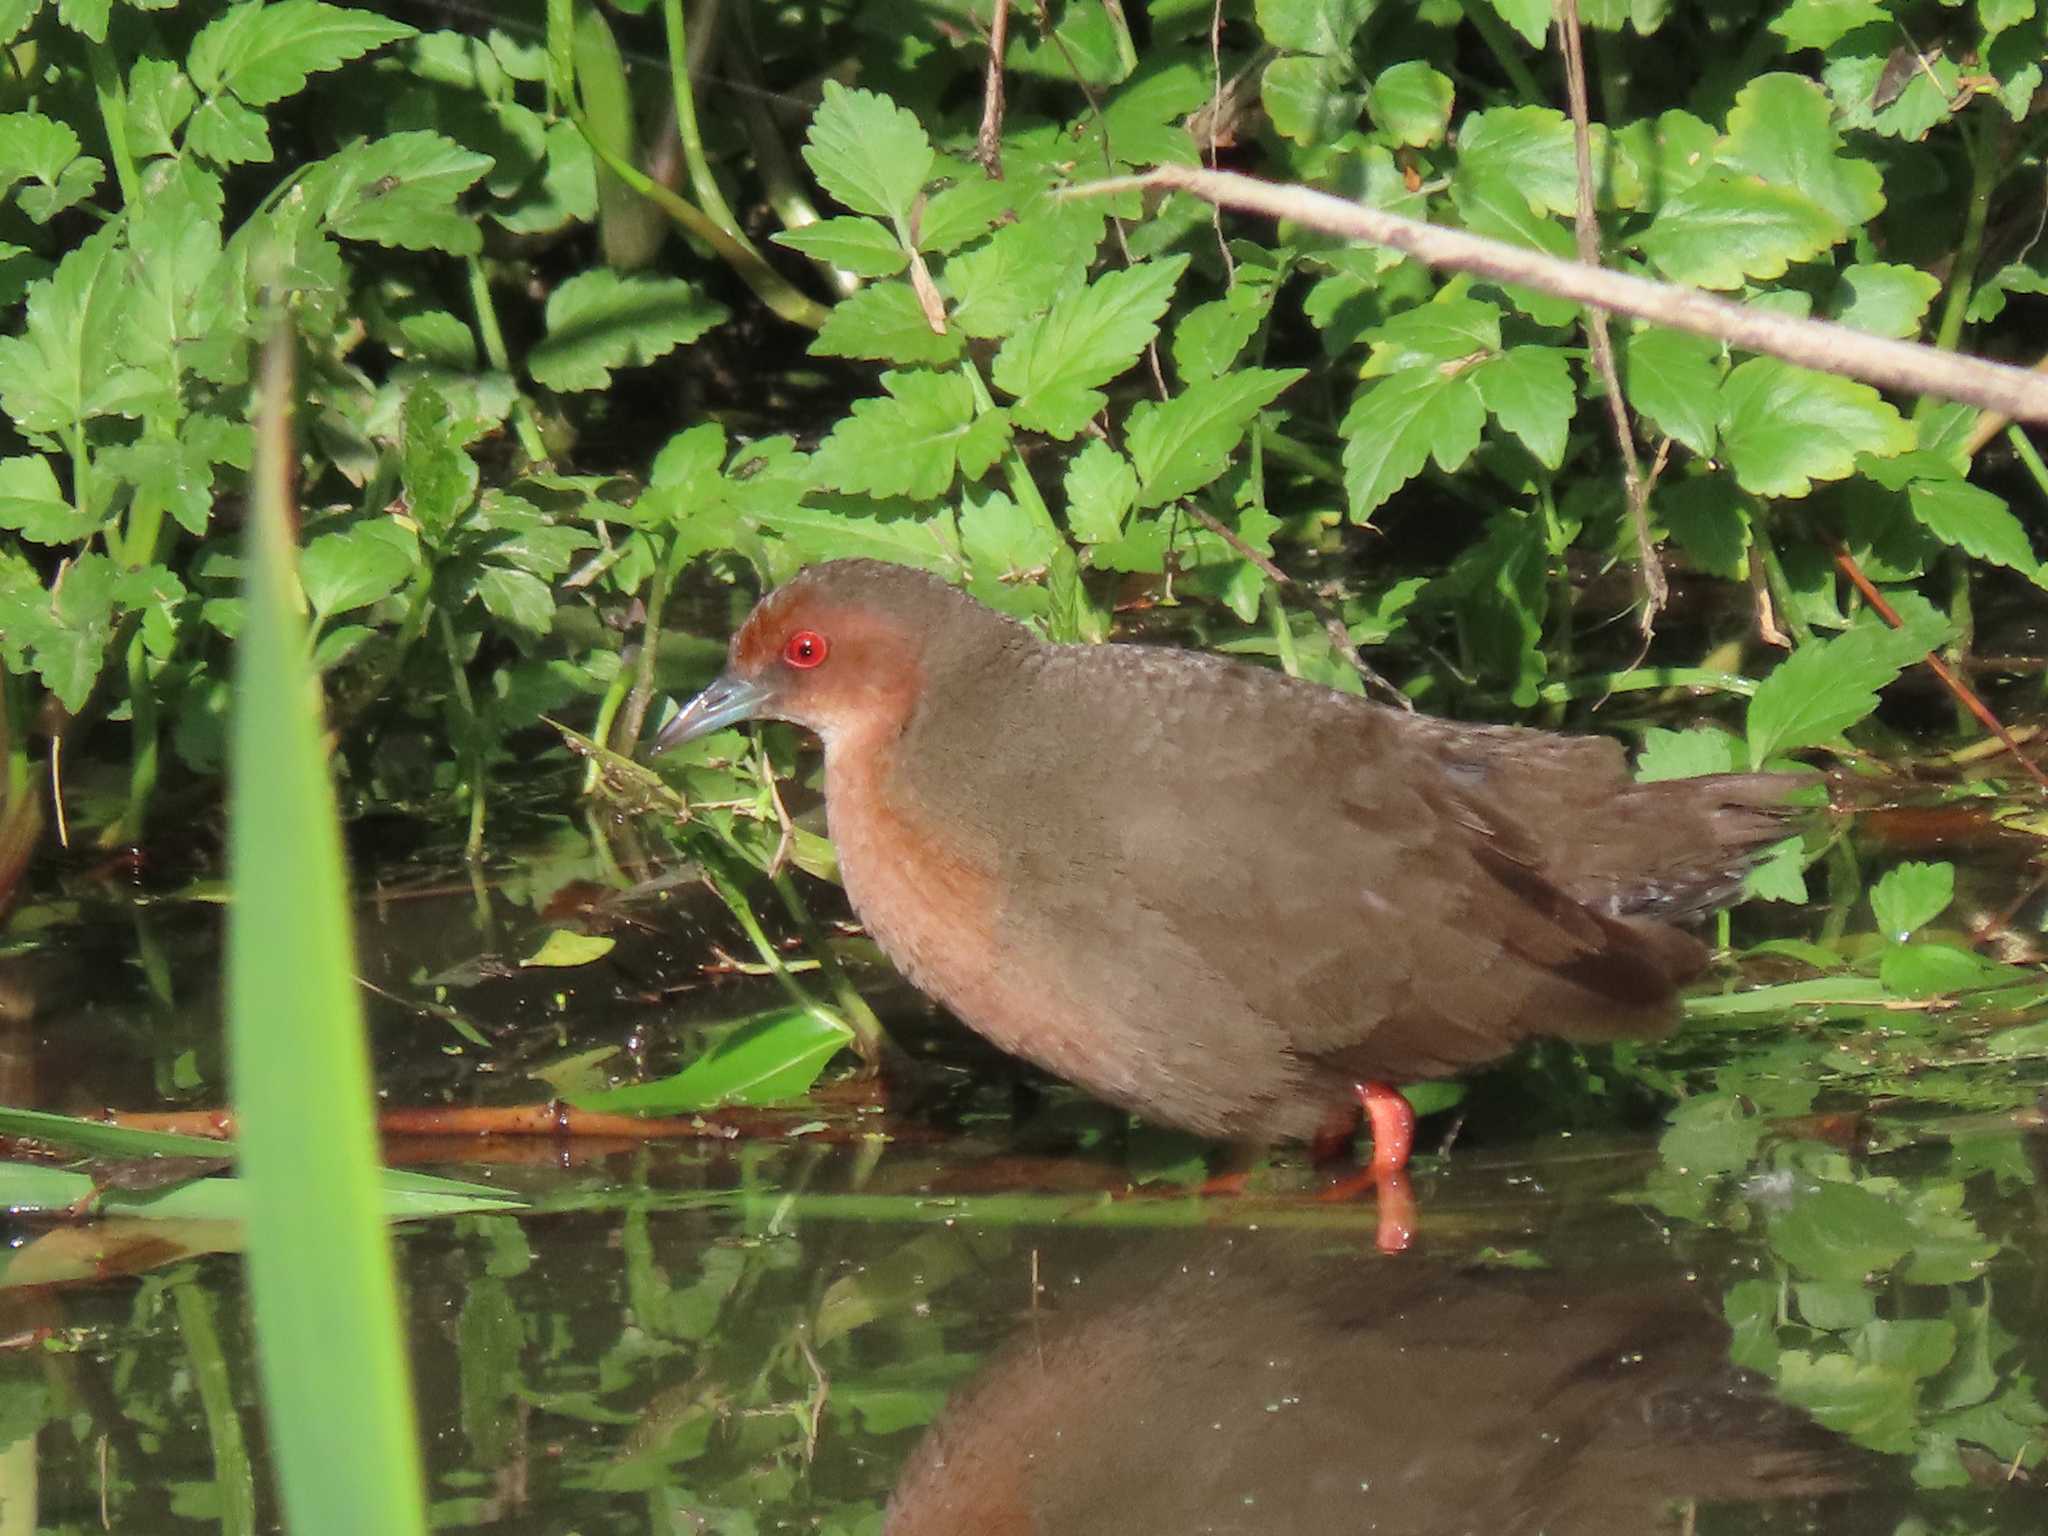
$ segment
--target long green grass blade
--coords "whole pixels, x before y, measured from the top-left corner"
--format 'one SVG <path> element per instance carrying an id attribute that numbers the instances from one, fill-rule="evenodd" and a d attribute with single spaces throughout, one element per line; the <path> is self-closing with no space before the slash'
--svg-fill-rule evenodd
<path id="1" fill-rule="evenodd" d="M 322 744 L 321 711 L 297 602 L 288 415 L 292 385 L 288 339 L 280 329 L 265 352 L 243 628 L 240 638 L 233 721 L 230 794 L 229 1051 L 247 1212 L 248 1270 L 266 1410 L 287 1524 L 298 1536 L 409 1536 L 426 1531 L 422 1468 L 394 1272 L 384 1224 L 370 1074 L 356 983 L 337 814 Z"/>

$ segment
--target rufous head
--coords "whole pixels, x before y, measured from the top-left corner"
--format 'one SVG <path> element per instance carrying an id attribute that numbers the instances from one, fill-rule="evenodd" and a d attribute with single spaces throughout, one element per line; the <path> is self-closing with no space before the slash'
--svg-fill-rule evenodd
<path id="1" fill-rule="evenodd" d="M 876 560 L 848 559 L 812 566 L 761 599 L 732 639 L 725 671 L 671 720 L 656 740 L 657 753 L 750 718 L 784 719 L 814 731 L 828 743 L 901 724 L 915 704 L 935 648 L 958 636 L 963 626 L 1009 628 L 1009 623 L 931 574 Z"/>

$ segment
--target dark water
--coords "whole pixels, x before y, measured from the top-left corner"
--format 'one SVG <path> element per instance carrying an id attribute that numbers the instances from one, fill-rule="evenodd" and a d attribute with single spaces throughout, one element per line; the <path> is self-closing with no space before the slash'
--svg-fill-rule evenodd
<path id="1" fill-rule="evenodd" d="M 1285 1153 L 1257 1167 L 1242 1199 L 1198 1198 L 1203 1148 L 1143 1129 L 985 1054 L 872 970 L 860 974 L 919 1064 L 880 1117 L 850 1118 L 860 1087 L 820 1103 L 813 1124 L 897 1126 L 899 1141 L 397 1142 L 393 1157 L 500 1186 L 531 1208 L 410 1224 L 398 1241 L 438 1525 L 537 1532 L 1117 1533 L 2032 1532 L 2047 1527 L 2048 1223 L 2039 1101 L 2048 1066 L 2048 1008 L 2015 977 L 1960 1006 L 1905 997 L 1698 1015 L 1672 1043 L 1609 1053 L 1537 1050 L 1476 1081 L 1459 1108 L 1424 1120 L 1415 1175 L 1421 1234 L 1407 1254 L 1377 1252 L 1372 1203 L 1318 1200 L 1330 1176 Z M 381 1078 L 393 1104 L 537 1101 L 594 1079 L 659 1075 L 700 1048 L 704 1027 L 773 1002 L 773 984 L 719 961 L 745 947 L 695 883 L 663 879 L 632 894 L 581 828 L 561 823 L 527 839 L 524 857 L 475 880 L 428 851 L 362 884 L 361 937 Z M 234 1228 L 133 1216 L 83 1223 L 17 1217 L 0 1268 L 0 1532 L 274 1528 Z M 148 889 L 76 868 L 24 909 L 0 978 L 0 1072 L 8 1101 L 68 1110 L 218 1104 L 217 911 L 205 888 Z M 1959 863 L 1953 939 L 1982 911 L 2010 908 L 2012 957 L 2040 935 L 2039 897 L 2025 898 L 2030 843 L 1949 819 L 1932 847 L 1879 825 L 1814 876 L 1812 903 L 1742 913 L 1734 937 L 1752 948 L 1728 989 L 1807 977 L 1787 938 L 1854 956 L 1877 942 L 1862 889 L 1905 857 Z M 606 931 L 618 945 L 593 966 L 541 972 L 515 963 L 560 926 Z"/>

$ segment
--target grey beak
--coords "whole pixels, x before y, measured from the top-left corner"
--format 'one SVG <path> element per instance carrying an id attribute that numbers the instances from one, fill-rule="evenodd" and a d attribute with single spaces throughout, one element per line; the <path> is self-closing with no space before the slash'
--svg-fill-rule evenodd
<path id="1" fill-rule="evenodd" d="M 768 701 L 769 691 L 760 685 L 727 673 L 721 675 L 683 708 L 660 732 L 653 749 L 656 754 L 704 736 L 724 727 L 755 717 Z"/>

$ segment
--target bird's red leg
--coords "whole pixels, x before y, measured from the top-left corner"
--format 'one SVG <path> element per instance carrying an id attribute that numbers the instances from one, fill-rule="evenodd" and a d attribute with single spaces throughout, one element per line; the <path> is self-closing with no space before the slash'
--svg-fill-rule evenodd
<path id="1" fill-rule="evenodd" d="M 1354 1084 L 1354 1092 L 1372 1133 L 1373 1151 L 1367 1171 L 1355 1178 L 1345 1180 L 1323 1193 L 1325 1199 L 1349 1198 L 1369 1187 L 1377 1188 L 1379 1212 L 1377 1246 L 1384 1252 L 1401 1252 L 1410 1245 L 1417 1223 L 1417 1211 L 1406 1169 L 1412 1148 L 1415 1119 L 1412 1108 L 1396 1088 L 1380 1080 Z M 1319 1163 L 1340 1149 L 1350 1130 L 1340 1133 L 1325 1131 L 1314 1139 L 1313 1154 Z"/>

